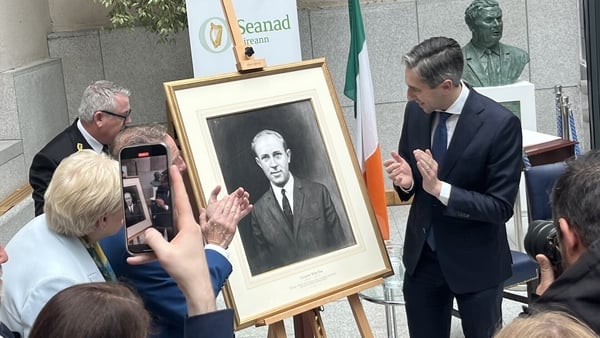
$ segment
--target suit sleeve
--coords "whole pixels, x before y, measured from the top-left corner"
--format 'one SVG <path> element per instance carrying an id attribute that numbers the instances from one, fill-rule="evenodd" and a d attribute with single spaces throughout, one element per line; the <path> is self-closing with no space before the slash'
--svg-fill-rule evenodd
<path id="1" fill-rule="evenodd" d="M 340 219 L 333 203 L 330 195 L 326 187 L 323 187 L 323 199 L 324 211 L 327 224 L 330 224 L 332 228 L 332 234 L 334 235 L 329 238 L 333 241 L 329 244 L 333 245 L 339 243 L 343 241 L 344 243 L 348 240 L 345 235 L 341 225 Z"/>
<path id="2" fill-rule="evenodd" d="M 129 265 L 126 261 L 128 254 L 125 247 L 124 229 L 115 235 L 104 238 L 100 241 L 102 248 L 108 259 L 116 275 L 121 279 L 134 286 L 144 301 L 148 310 L 153 314 L 177 326 L 182 327 L 184 318 L 187 314 L 187 305 L 183 294 L 175 282 L 158 262 L 152 262 L 140 265 Z M 232 266 L 226 258 L 214 250 L 206 250 L 208 266 L 214 293 L 218 293 L 232 271 Z"/>
<path id="3" fill-rule="evenodd" d="M 403 125 L 401 133 L 401 137 L 399 141 L 398 150 L 398 154 L 406 161 L 411 165 L 412 172 L 414 173 L 416 169 L 412 167 L 410 160 L 412 156 L 412 149 L 409 148 L 407 141 L 410 137 L 411 128 L 408 127 L 409 122 L 410 118 L 409 113 L 409 106 L 412 102 L 409 102 L 406 107 L 403 121 Z M 417 182 L 415 182 L 416 177 L 413 173 L 413 188 L 409 191 L 405 191 L 394 184 L 394 188 L 402 201 L 408 201 L 413 195 L 415 191 L 414 187 L 416 186 Z"/>
<path id="4" fill-rule="evenodd" d="M 267 270 L 270 266 L 268 257 L 270 257 L 270 246 L 263 233 L 259 218 L 257 209 L 256 208 L 252 211 L 251 224 L 252 236 L 251 240 L 243 244 L 248 247 L 246 253 L 249 258 L 248 261 L 250 268 L 253 274 L 261 273 Z M 250 251 L 251 255 L 248 255 Z"/>
<path id="5" fill-rule="evenodd" d="M 33 189 L 32 197 L 34 201 L 35 211 L 35 217 L 43 213 L 44 213 L 44 195 L 54 172 L 58 164 L 42 153 L 37 153 L 34 158 L 31 165 L 29 175 L 29 180 L 30 184 Z"/>
<path id="6" fill-rule="evenodd" d="M 196 338 L 213 337 L 217 338 L 234 337 L 233 322 L 233 311 L 230 309 L 226 309 L 186 318 L 185 323 L 185 331 L 184 338 Z"/>
<path id="7" fill-rule="evenodd" d="M 498 133 L 491 135 L 492 139 L 488 152 L 484 170 L 481 174 L 485 177 L 480 191 L 473 189 L 469 190 L 453 184 L 447 210 L 447 216 L 461 218 L 466 217 L 472 221 L 478 221 L 496 223 L 500 220 L 506 221 L 512 216 L 515 199 L 518 190 L 522 165 L 522 133 L 519 119 L 513 115 L 505 121 L 493 122 Z"/>

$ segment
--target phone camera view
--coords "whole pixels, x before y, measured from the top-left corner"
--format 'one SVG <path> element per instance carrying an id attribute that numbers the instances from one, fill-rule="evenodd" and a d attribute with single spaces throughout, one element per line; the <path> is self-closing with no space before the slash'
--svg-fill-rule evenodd
<path id="1" fill-rule="evenodd" d="M 128 250 L 133 253 L 139 253 L 152 251 L 145 243 L 144 232 L 148 227 L 153 227 L 161 233 L 167 241 L 174 237 L 172 196 L 168 171 L 168 159 L 166 146 L 161 144 L 152 145 L 143 145 L 122 149 L 120 156 L 120 163 L 122 174 L 122 184 L 123 200 Z"/>

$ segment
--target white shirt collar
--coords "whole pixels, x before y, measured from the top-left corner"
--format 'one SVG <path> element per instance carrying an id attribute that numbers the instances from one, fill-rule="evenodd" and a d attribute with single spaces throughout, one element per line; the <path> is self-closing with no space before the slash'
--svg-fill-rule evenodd
<path id="1" fill-rule="evenodd" d="M 282 187 L 281 187 L 274 185 L 271 181 L 271 186 L 274 192 L 277 199 L 280 203 L 281 205 L 282 198 L 281 189 L 285 189 L 287 198 L 290 202 L 291 206 L 292 205 L 293 197 L 294 177 L 290 172 L 290 176 L 286 184 Z"/>
<path id="2" fill-rule="evenodd" d="M 469 88 L 467 87 L 465 83 L 461 80 L 461 84 L 462 86 L 461 91 L 458 97 L 446 111 L 448 113 L 453 114 L 457 114 L 457 115 L 461 113 L 470 92 Z"/>
<path id="3" fill-rule="evenodd" d="M 103 148 L 103 144 L 96 140 L 84 127 L 80 119 L 78 119 L 77 122 L 77 127 L 86 141 L 87 141 L 95 152 L 100 153 L 101 153 Z"/>

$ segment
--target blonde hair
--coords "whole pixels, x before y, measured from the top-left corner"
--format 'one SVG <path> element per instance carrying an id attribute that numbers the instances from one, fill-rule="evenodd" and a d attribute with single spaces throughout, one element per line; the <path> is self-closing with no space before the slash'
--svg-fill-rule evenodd
<path id="1" fill-rule="evenodd" d="M 548 311 L 537 313 L 528 317 L 519 317 L 515 319 L 510 323 L 497 332 L 494 338 L 517 338 L 521 337 L 526 338 L 598 338 L 599 336 L 587 325 L 575 317 L 567 313 L 558 311 Z"/>
<path id="2" fill-rule="evenodd" d="M 122 202 L 120 183 L 120 173 L 117 162 L 104 154 L 100 154 L 88 149 L 77 152 L 62 160 L 54 173 L 44 196 L 45 203 L 44 208 L 49 228 L 63 235 L 81 237 L 93 232 L 96 224 L 104 215 L 116 212 L 120 209 Z"/>

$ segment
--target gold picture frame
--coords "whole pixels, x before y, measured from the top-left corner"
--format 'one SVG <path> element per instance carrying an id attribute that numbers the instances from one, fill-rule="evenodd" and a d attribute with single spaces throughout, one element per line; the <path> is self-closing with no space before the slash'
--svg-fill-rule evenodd
<path id="1" fill-rule="evenodd" d="M 392 272 L 383 241 L 369 200 L 337 97 L 324 58 L 268 68 L 261 71 L 249 73 L 234 73 L 168 82 L 164 84 L 172 124 L 188 167 L 188 175 L 196 202 L 205 206 L 207 196 L 217 184 L 230 192 L 241 186 L 249 192 L 251 202 L 255 203 L 271 191 L 269 182 L 259 166 L 251 144 L 254 136 L 263 129 L 274 130 L 283 135 L 291 152 L 289 167 L 295 182 L 306 179 L 314 181 L 328 195 L 339 217 L 339 226 L 343 231 L 337 233 L 335 243 L 323 249 L 308 248 L 307 253 L 286 263 L 264 266 L 252 263 L 261 254 L 262 246 L 254 247 L 256 215 L 248 215 L 239 223 L 238 231 L 228 250 L 233 272 L 223 290 L 226 304 L 235 310 L 236 330 L 251 325 L 269 324 L 340 298 L 354 294 L 363 289 L 377 284 Z M 303 204 L 294 184 L 294 205 Z M 254 213 L 260 208 L 255 204 Z"/>

